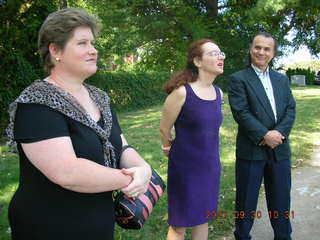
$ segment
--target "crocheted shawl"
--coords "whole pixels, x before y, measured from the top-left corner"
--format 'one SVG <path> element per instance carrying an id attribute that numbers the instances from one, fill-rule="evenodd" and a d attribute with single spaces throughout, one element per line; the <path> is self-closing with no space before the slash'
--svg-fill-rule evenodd
<path id="1" fill-rule="evenodd" d="M 104 153 L 104 164 L 108 167 L 117 168 L 115 153 L 114 148 L 108 139 L 110 135 L 112 126 L 112 118 L 110 106 L 110 100 L 107 93 L 93 86 L 84 83 L 84 85 L 88 91 L 90 96 L 99 109 L 101 113 L 104 123 L 102 128 L 97 124 L 73 96 L 58 86 L 42 80 L 36 80 L 22 92 L 16 100 L 9 105 L 9 113 L 10 121 L 6 131 L 9 138 L 9 145 L 12 150 L 16 149 L 16 143 L 14 140 L 14 121 L 18 103 L 33 103 L 45 105 L 57 111 L 74 120 L 79 122 L 92 129 L 99 137 L 102 140 Z"/>

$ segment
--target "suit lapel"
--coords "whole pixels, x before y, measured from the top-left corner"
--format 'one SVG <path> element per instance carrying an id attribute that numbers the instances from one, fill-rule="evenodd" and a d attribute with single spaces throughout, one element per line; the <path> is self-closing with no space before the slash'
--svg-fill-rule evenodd
<path id="1" fill-rule="evenodd" d="M 252 67 L 248 68 L 248 81 L 252 88 L 253 88 L 254 92 L 259 100 L 261 104 L 266 111 L 269 117 L 274 121 L 275 121 L 275 119 L 272 108 L 266 93 L 264 88 L 259 78 L 253 69 L 251 68 Z M 272 84 L 274 87 L 273 83 L 272 81 Z"/>

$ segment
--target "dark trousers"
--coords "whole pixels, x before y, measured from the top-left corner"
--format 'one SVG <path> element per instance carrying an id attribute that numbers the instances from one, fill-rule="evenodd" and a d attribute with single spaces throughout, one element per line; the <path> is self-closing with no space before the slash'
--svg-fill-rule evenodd
<path id="1" fill-rule="evenodd" d="M 236 240 L 247 240 L 251 239 L 250 232 L 255 218 L 258 222 L 261 215 L 269 215 L 270 220 L 274 233 L 274 240 L 291 240 L 290 236 L 292 231 L 290 220 L 290 201 L 291 179 L 291 164 L 290 160 L 275 161 L 272 149 L 271 151 L 270 158 L 271 159 L 263 161 L 256 161 L 240 159 L 236 159 L 236 204 L 235 208 L 236 212 L 236 226 L 234 234 Z M 264 181 L 267 204 L 268 209 L 256 209 L 262 178 Z"/>

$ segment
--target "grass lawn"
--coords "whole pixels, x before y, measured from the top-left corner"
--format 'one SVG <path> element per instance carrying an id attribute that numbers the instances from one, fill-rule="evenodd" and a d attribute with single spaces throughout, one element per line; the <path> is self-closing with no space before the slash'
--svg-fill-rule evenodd
<path id="1" fill-rule="evenodd" d="M 124 112 L 118 114 L 122 129 L 129 143 L 135 146 L 141 154 L 158 172 L 166 181 L 167 159 L 160 149 L 160 142 L 158 133 L 160 116 L 161 106 L 155 106 L 145 109 L 136 111 Z M 235 145 L 236 125 L 232 118 L 226 96 L 225 96 L 223 109 L 224 113 L 224 121 L 221 130 L 221 151 L 222 171 L 220 197 L 220 210 L 222 214 L 214 221 L 209 224 L 209 239 L 218 239 L 226 233 L 230 232 L 233 226 L 233 208 L 235 196 L 234 175 L 234 157 Z M 293 155 L 292 162 L 293 167 L 297 167 L 303 165 L 306 160 L 310 159 L 315 140 L 320 138 L 320 87 L 316 86 L 312 87 L 295 87 L 293 91 L 297 102 L 297 117 L 294 129 L 291 134 L 291 143 Z M 18 160 L 15 154 L 8 153 L 6 146 L 0 146 L 0 240 L 10 240 L 9 229 L 7 219 L 7 210 L 10 199 L 17 186 L 18 176 Z M 116 228 L 115 240 L 162 240 L 166 239 L 167 225 L 167 213 L 166 194 L 160 201 L 152 213 L 151 217 L 147 222 L 143 230 L 139 231 Z M 191 239 L 191 235 L 188 231 L 186 239 Z"/>

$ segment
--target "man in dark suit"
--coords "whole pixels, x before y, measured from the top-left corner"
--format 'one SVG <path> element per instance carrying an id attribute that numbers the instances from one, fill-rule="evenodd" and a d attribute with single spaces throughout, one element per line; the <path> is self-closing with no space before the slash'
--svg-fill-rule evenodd
<path id="1" fill-rule="evenodd" d="M 249 59 L 249 66 L 245 69 L 235 73 L 230 76 L 228 96 L 233 116 L 238 125 L 236 152 L 236 199 L 235 210 L 236 226 L 234 234 L 236 240 L 244 240 L 251 239 L 250 232 L 254 219 L 268 214 L 274 231 L 274 240 L 291 240 L 290 207 L 291 173 L 291 154 L 289 144 L 289 135 L 295 121 L 295 101 L 292 95 L 287 77 L 272 70 L 268 65 L 277 54 L 277 42 L 269 33 L 259 33 L 254 37 L 250 46 Z M 268 210 L 262 209 L 257 210 L 257 202 L 262 179 L 264 180 Z"/>

